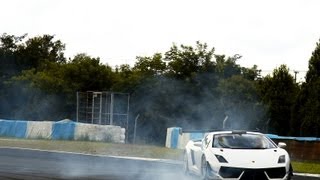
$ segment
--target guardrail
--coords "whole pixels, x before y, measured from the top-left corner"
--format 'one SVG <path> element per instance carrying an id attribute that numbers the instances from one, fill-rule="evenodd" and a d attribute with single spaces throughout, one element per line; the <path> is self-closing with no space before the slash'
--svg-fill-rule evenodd
<path id="1" fill-rule="evenodd" d="M 32 139 L 41 139 L 64 140 L 77 140 L 100 141 L 120 143 L 125 143 L 125 129 L 119 126 L 103 125 L 90 124 L 82 123 L 77 123 L 70 120 L 64 120 L 55 122 L 47 121 L 32 121 L 10 120 L 6 120 L 0 119 L 0 136 L 5 137 L 27 138 Z"/>
<path id="2" fill-rule="evenodd" d="M 320 161 L 320 138 L 314 137 L 294 137 L 280 136 L 272 134 L 265 134 L 275 142 L 285 142 L 287 145 L 286 149 L 290 155 L 291 158 L 296 160 L 311 161 Z M 172 127 L 167 129 L 166 147 L 176 149 L 183 149 L 189 140 L 194 140 L 203 138 L 206 132 L 209 132 L 213 130 L 209 130 L 183 131 L 181 127 Z"/>

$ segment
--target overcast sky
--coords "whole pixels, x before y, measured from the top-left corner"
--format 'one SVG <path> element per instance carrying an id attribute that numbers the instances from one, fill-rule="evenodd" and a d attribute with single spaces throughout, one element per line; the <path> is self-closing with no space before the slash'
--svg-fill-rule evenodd
<path id="1" fill-rule="evenodd" d="M 157 52 L 163 53 L 169 50 L 173 43 L 189 45 L 195 45 L 196 41 L 206 42 L 210 47 L 215 47 L 216 53 L 231 56 L 238 53 L 244 57 L 238 61 L 242 66 L 251 67 L 255 64 L 261 69 L 266 72 L 270 71 L 282 64 L 287 64 L 291 70 L 304 71 L 308 70 L 308 61 L 320 37 L 320 0 L 314 0 L 173 0 L 0 0 L 1 7 L 0 16 L 0 34 L 5 33 L 17 35 L 28 33 L 30 37 L 46 34 L 54 35 L 66 44 L 66 57 L 72 57 L 78 53 L 86 53 L 92 56 L 101 58 L 102 62 L 113 66 L 127 63 L 133 66 L 136 56 L 150 56 Z"/>

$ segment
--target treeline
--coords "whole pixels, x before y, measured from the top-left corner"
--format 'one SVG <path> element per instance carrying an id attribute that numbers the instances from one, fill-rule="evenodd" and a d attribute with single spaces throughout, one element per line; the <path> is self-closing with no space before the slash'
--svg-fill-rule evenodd
<path id="1" fill-rule="evenodd" d="M 174 45 L 165 53 L 157 53 L 149 57 L 137 57 L 133 67 L 125 64 L 113 68 L 106 64 L 102 64 L 98 57 L 92 57 L 85 54 L 79 54 L 67 59 L 64 54 L 65 44 L 50 35 L 45 35 L 29 38 L 25 35 L 21 36 L 2 34 L 0 41 L 0 118 L 5 119 L 48 120 L 75 119 L 76 105 L 76 91 L 110 91 L 130 93 L 130 120 L 129 133 L 132 134 L 134 118 L 139 114 L 137 129 L 137 134 L 140 140 L 149 143 L 163 144 L 165 140 L 166 127 L 177 126 L 187 129 L 221 129 L 224 118 L 228 116 L 227 127 L 237 129 L 259 129 L 265 132 L 283 135 L 306 136 L 319 136 L 320 124 L 320 46 L 318 42 L 309 62 L 309 69 L 306 76 L 306 81 L 301 84 L 297 83 L 286 65 L 282 65 L 265 77 L 261 77 L 260 71 L 256 65 L 251 68 L 241 67 L 236 61 L 242 57 L 236 54 L 230 57 L 215 53 L 214 48 L 210 48 L 206 43 L 196 42 L 195 46 L 181 45 Z"/>

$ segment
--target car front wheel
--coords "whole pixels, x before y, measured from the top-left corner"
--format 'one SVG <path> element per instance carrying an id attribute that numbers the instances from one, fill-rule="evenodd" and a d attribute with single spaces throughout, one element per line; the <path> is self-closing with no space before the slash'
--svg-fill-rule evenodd
<path id="1" fill-rule="evenodd" d="M 293 169 L 291 164 L 290 162 L 289 174 L 287 180 L 292 180 L 293 173 Z"/>

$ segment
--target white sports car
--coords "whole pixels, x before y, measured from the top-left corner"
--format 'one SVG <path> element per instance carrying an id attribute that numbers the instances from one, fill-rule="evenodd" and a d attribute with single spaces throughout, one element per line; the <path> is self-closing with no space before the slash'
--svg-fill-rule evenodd
<path id="1" fill-rule="evenodd" d="M 287 145 L 284 143 L 275 144 L 270 138 L 261 133 L 242 131 L 220 131 L 216 132 L 207 133 L 202 140 L 188 142 L 185 149 L 184 162 L 184 170 L 186 174 L 192 173 L 201 177 L 201 179 L 229 179 L 250 180 L 254 179 L 259 180 L 266 180 L 270 179 L 285 180 L 291 179 L 292 173 L 292 169 L 289 156 L 286 150 L 281 149 Z"/>

